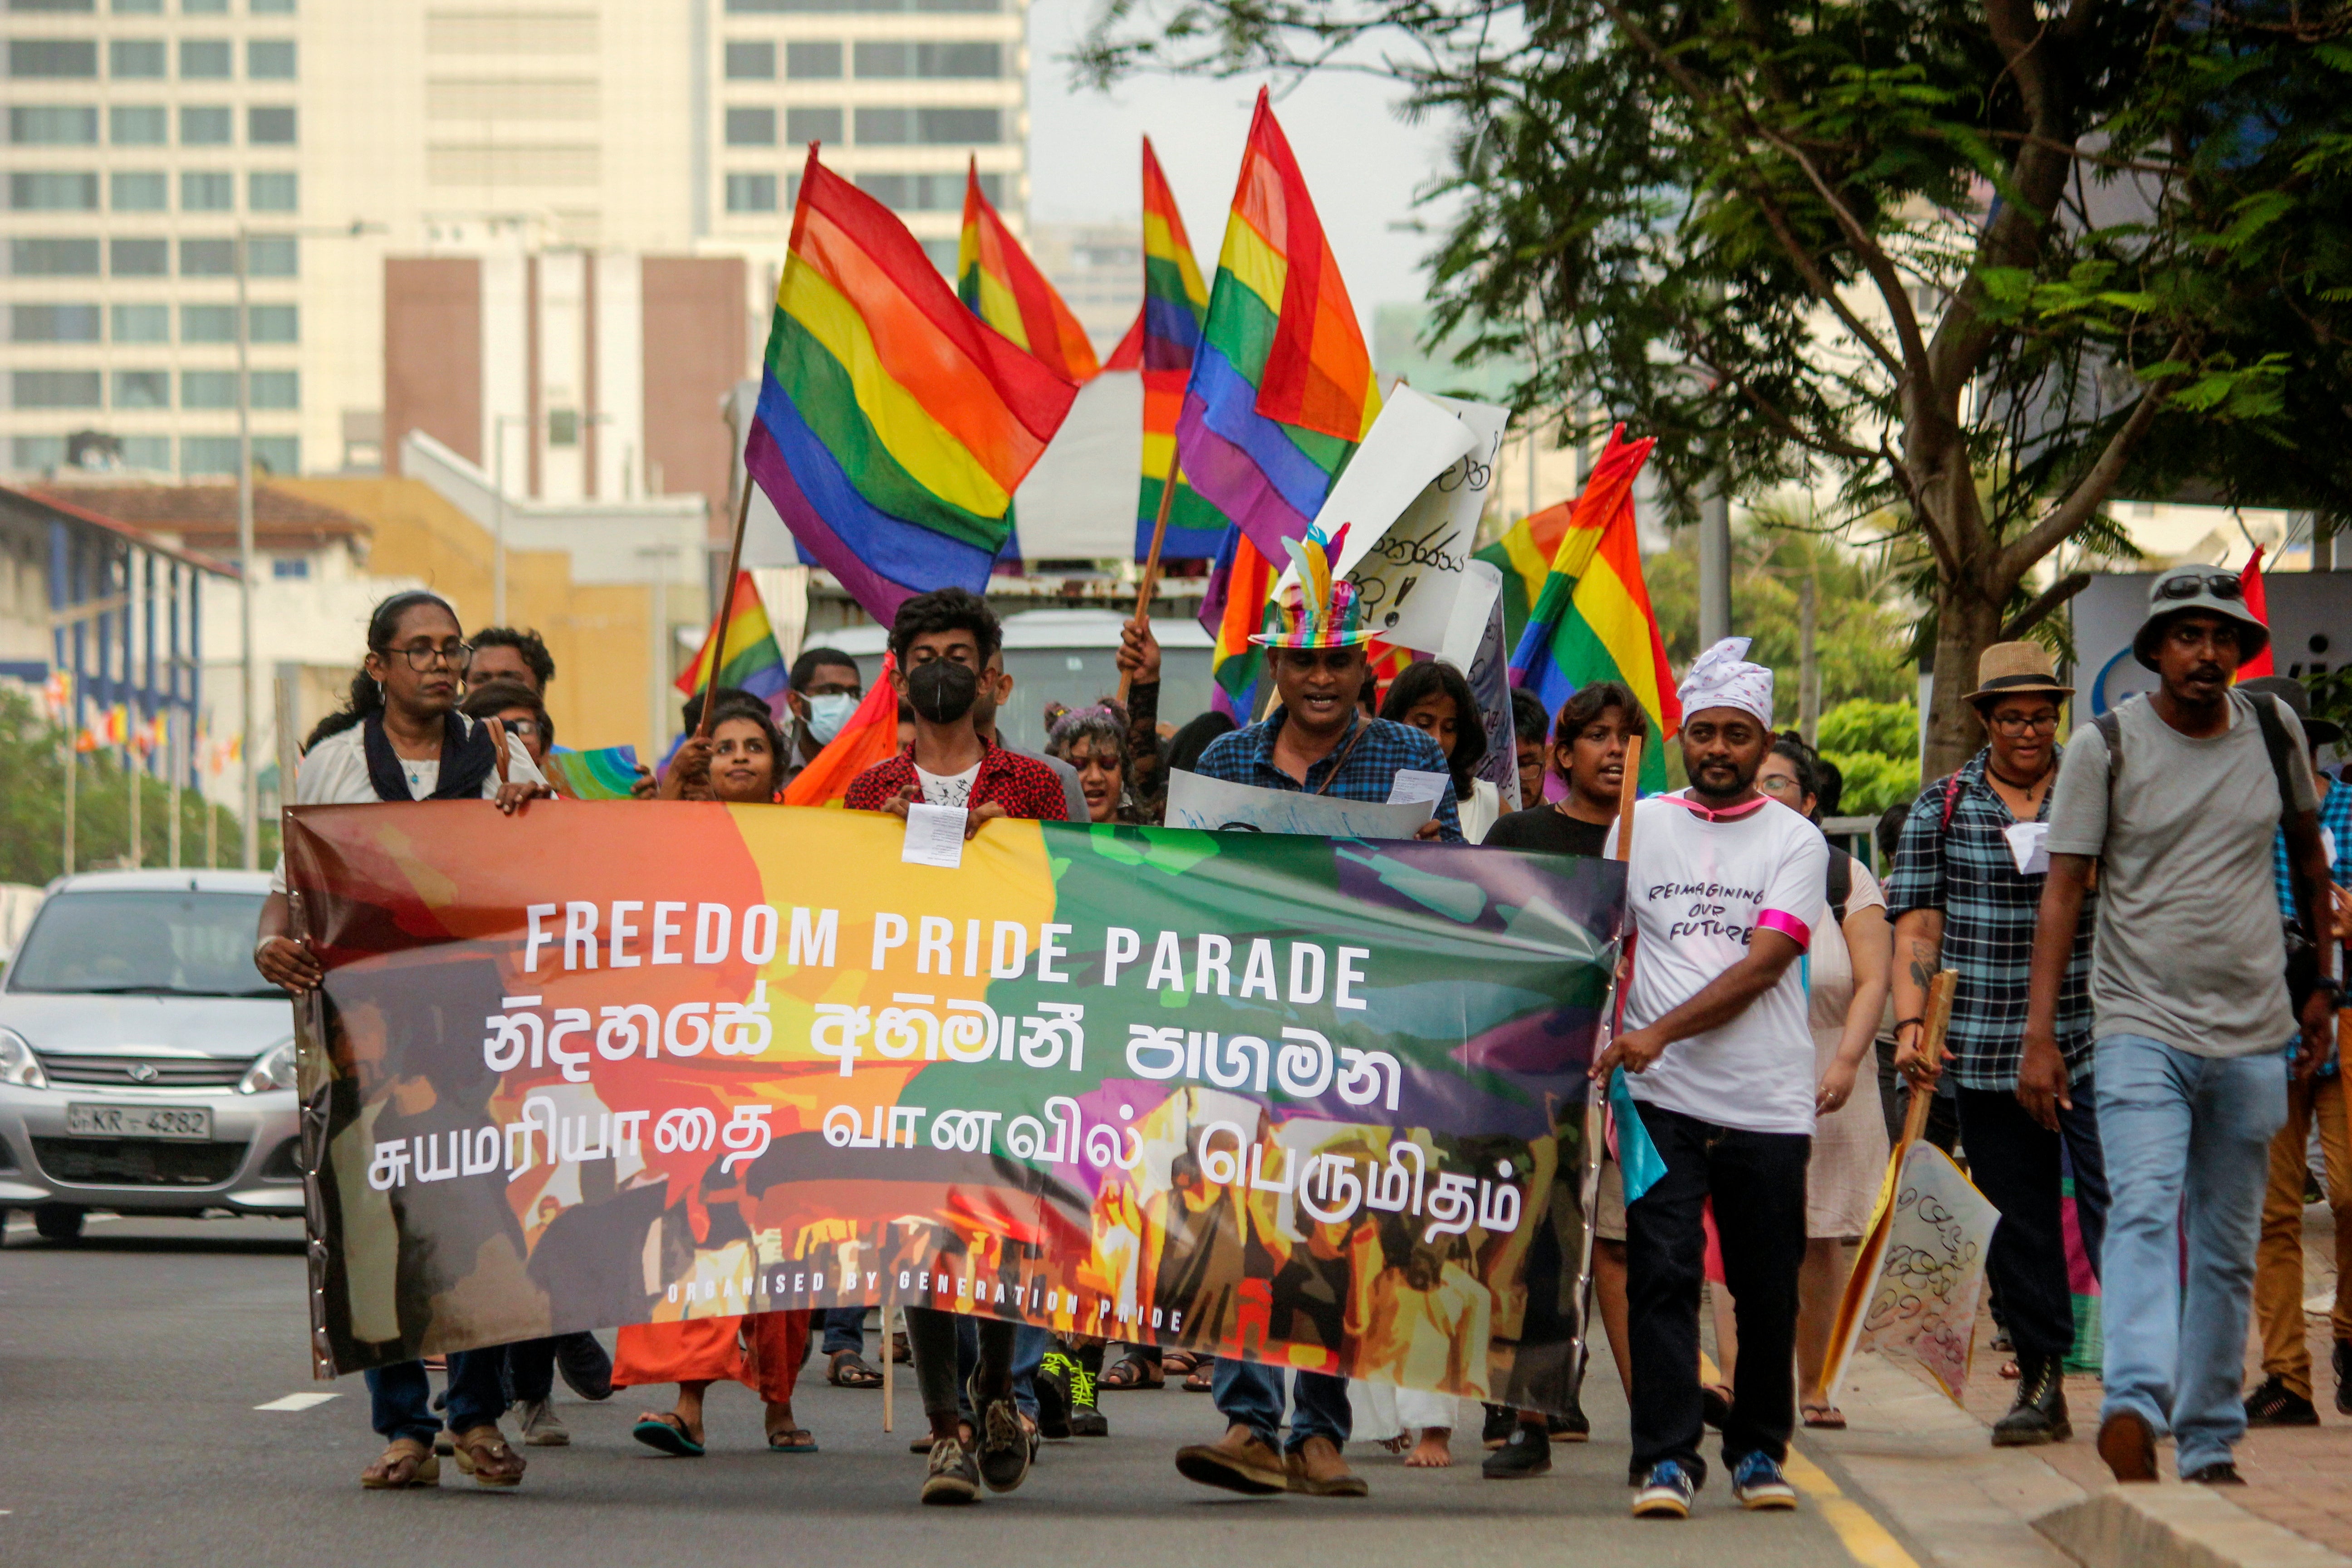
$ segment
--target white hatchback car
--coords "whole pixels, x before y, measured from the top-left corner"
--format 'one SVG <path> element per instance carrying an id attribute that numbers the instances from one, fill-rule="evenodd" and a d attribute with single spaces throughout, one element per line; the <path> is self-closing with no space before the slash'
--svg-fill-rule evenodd
<path id="1" fill-rule="evenodd" d="M 85 1211 L 193 1215 L 209 1211 L 298 1216 L 303 1210 L 291 1012 L 286 996 L 256 971 L 251 955 L 268 878 L 258 873 L 187 870 L 101 872 L 70 876 L 53 884 L 0 984 L 0 1208 L 30 1208 L 39 1235 L 62 1241 L 79 1235 Z"/>

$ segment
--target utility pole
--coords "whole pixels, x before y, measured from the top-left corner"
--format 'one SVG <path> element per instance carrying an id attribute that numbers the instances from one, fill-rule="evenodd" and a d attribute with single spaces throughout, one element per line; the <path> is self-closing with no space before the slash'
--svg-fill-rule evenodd
<path id="1" fill-rule="evenodd" d="M 1721 473 L 1709 475 L 1699 502 L 1698 538 L 1698 642 L 1702 650 L 1732 635 L 1728 500 Z"/>
<path id="2" fill-rule="evenodd" d="M 1799 725 L 1801 733 L 1807 746 L 1817 746 L 1821 703 L 1820 675 L 1817 649 L 1817 576 L 1809 562 L 1806 575 L 1799 581 L 1801 629 L 1799 708 Z"/>
<path id="3" fill-rule="evenodd" d="M 247 870 L 258 869 L 258 771 L 255 674 L 255 533 L 250 387 L 249 384 L 248 231 L 240 226 L 234 240 L 237 404 L 237 535 L 241 660 L 239 672 L 243 762 L 241 866 Z M 281 792 L 290 793 L 291 780 L 281 780 Z"/>

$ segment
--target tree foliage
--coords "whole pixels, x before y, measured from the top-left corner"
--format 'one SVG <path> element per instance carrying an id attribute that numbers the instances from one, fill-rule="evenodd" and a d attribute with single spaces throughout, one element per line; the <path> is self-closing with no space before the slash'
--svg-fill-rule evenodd
<path id="1" fill-rule="evenodd" d="M 43 719 L 29 698 L 16 689 L 0 689 L 0 881 L 43 885 L 60 873 L 66 792 L 59 729 Z M 129 864 L 130 774 L 106 752 L 78 757 L 75 792 L 76 868 L 83 870 Z M 171 795 L 166 782 L 141 774 L 142 864 L 159 868 L 168 864 Z M 204 863 L 205 802 L 195 789 L 184 789 L 181 795 L 181 863 L 197 867 Z M 236 867 L 241 840 L 235 814 L 215 806 L 219 865 Z"/>
<path id="2" fill-rule="evenodd" d="M 1932 563 L 1936 668 L 1965 671 L 2029 602 L 2032 572 L 2057 545 L 2092 527 L 2111 494 L 2203 490 L 2244 502 L 2336 510 L 2352 478 L 2352 6 L 2332 0 L 1110 0 L 1079 59 L 1097 81 L 1134 69 L 1370 71 L 1405 83 L 1408 110 L 1450 128 L 1450 167 L 1427 196 L 1441 217 L 1432 341 L 1459 333 L 1465 356 L 1514 356 L 1531 367 L 1517 401 L 1587 431 L 1619 416 L 1660 439 L 1655 462 L 1684 494 L 1717 474 L 1744 494 L 1788 482 L 1835 490 L 1853 519 L 1892 509 Z M 1965 679 L 1937 682 L 1929 765 L 1950 766 L 1976 743 Z"/>

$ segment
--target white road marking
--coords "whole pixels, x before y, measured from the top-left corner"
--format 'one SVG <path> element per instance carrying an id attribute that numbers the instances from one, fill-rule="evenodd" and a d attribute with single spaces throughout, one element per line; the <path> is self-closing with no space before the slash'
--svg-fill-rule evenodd
<path id="1" fill-rule="evenodd" d="M 292 1394 L 253 1407 L 256 1411 L 273 1412 L 297 1412 L 309 1410 L 340 1396 L 336 1392 L 312 1392 Z"/>

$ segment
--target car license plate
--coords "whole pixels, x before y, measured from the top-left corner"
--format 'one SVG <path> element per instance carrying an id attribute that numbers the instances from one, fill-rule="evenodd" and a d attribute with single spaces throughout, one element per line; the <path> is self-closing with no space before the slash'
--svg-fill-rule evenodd
<path id="1" fill-rule="evenodd" d="M 67 1110 L 67 1132 L 72 1136 L 140 1138 L 203 1141 L 212 1137 L 212 1112 L 209 1108 L 116 1105 L 70 1103 Z"/>

